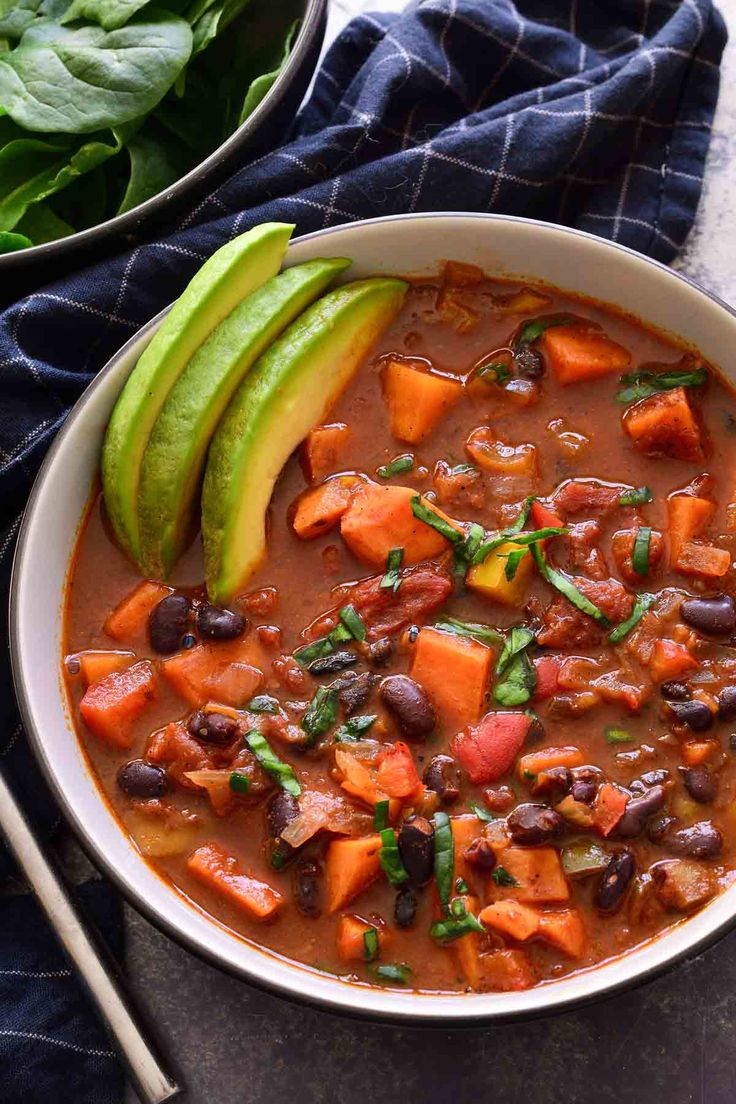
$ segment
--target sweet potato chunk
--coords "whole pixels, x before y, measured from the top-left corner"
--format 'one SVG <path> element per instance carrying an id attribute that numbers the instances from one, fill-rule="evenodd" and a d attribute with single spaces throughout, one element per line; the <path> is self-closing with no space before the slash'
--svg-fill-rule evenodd
<path id="1" fill-rule="evenodd" d="M 107 635 L 118 641 L 130 641 L 146 634 L 149 615 L 157 604 L 165 597 L 174 592 L 172 588 L 157 582 L 143 581 L 117 605 L 105 620 L 104 629 Z"/>
<path id="2" fill-rule="evenodd" d="M 389 551 L 395 548 L 404 548 L 404 565 L 412 564 L 438 556 L 449 548 L 449 542 L 431 526 L 414 516 L 411 507 L 411 499 L 418 493 L 410 488 L 391 485 L 363 484 L 356 489 L 347 510 L 341 518 L 341 535 L 351 551 L 360 561 L 373 568 L 385 567 Z M 460 526 L 424 499 L 423 503 L 460 532 Z"/>
<path id="3" fill-rule="evenodd" d="M 483 469 L 496 474 L 521 475 L 533 478 L 537 473 L 537 450 L 533 444 L 526 443 L 511 445 L 501 441 L 489 427 L 483 426 L 472 431 L 466 442 L 466 451 L 469 457 Z"/>
<path id="4" fill-rule="evenodd" d="M 333 913 L 338 911 L 347 904 L 377 878 L 380 872 L 380 859 L 381 839 L 377 833 L 365 838 L 332 840 L 327 850 L 325 868 L 328 898 L 328 912 Z"/>
<path id="5" fill-rule="evenodd" d="M 187 868 L 198 880 L 231 905 L 259 920 L 266 920 L 274 914 L 283 902 L 283 896 L 269 885 L 242 872 L 238 868 L 236 859 L 216 843 L 208 843 L 196 849 L 187 861 Z"/>
<path id="6" fill-rule="evenodd" d="M 349 506 L 355 486 L 358 481 L 357 477 L 345 476 L 328 480 L 306 491 L 298 497 L 295 504 L 292 525 L 295 533 L 300 539 L 307 540 L 316 538 L 328 532 L 336 526 Z"/>
<path id="7" fill-rule="evenodd" d="M 428 693 L 441 719 L 448 725 L 460 728 L 476 722 L 480 715 L 488 685 L 493 654 L 487 646 L 472 639 L 449 634 L 432 628 L 424 628 L 419 634 L 413 653 L 411 675 Z"/>
<path id="8" fill-rule="evenodd" d="M 384 375 L 384 392 L 389 411 L 392 433 L 397 439 L 412 444 L 418 443 L 426 438 L 439 423 L 447 411 L 458 401 L 462 394 L 462 383 L 456 379 L 451 379 L 428 372 L 410 363 L 391 360 L 386 367 Z"/>
<path id="9" fill-rule="evenodd" d="M 680 492 L 669 495 L 667 500 L 668 532 L 670 544 L 670 567 L 677 567 L 683 546 L 701 534 L 711 520 L 715 512 L 715 504 L 710 500 L 700 496 Z"/>
<path id="10" fill-rule="evenodd" d="M 697 462 L 703 459 L 700 427 L 690 404 L 686 388 L 679 387 L 668 391 L 662 391 L 641 400 L 626 410 L 622 417 L 623 427 L 638 449 L 649 456 L 666 456 L 684 461 Z"/>
<path id="11" fill-rule="evenodd" d="M 305 476 L 309 482 L 317 483 L 338 469 L 338 458 L 350 435 L 350 428 L 343 422 L 316 426 L 308 435 L 302 446 L 301 459 Z"/>
<path id="12" fill-rule="evenodd" d="M 613 372 L 624 372 L 630 366 L 631 356 L 627 350 L 600 331 L 580 326 L 549 327 L 542 335 L 540 343 L 548 362 L 558 381 L 565 385 L 588 380 Z"/>
<path id="13" fill-rule="evenodd" d="M 80 711 L 82 718 L 91 731 L 106 742 L 117 748 L 129 748 L 133 739 L 132 725 L 154 698 L 156 687 L 156 679 L 150 662 L 144 660 L 123 671 L 113 671 L 87 689 L 80 703 Z"/>
<path id="14" fill-rule="evenodd" d="M 521 950 L 503 950 L 484 955 L 481 960 L 482 977 L 484 986 L 493 991 L 518 991 L 528 989 L 535 984 L 535 975 L 530 961 L 525 952 Z"/>
<path id="15" fill-rule="evenodd" d="M 657 896 L 665 908 L 677 911 L 687 911 L 699 907 L 713 896 L 717 888 L 715 878 L 712 871 L 695 861 L 673 859 L 656 863 L 651 869 Z"/>

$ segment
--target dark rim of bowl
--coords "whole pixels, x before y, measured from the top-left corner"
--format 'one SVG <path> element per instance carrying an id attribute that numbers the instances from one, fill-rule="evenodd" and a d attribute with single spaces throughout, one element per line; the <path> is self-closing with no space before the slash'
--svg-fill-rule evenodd
<path id="1" fill-rule="evenodd" d="M 171 186 L 153 196 L 129 211 L 60 239 L 0 255 L 0 270 L 19 264 L 49 261 L 75 249 L 96 244 L 105 238 L 131 231 L 141 222 L 163 210 L 170 201 L 182 199 L 190 188 L 216 169 L 259 129 L 262 123 L 280 106 L 323 33 L 328 0 L 305 0 L 304 12 L 296 41 L 282 72 L 253 112 L 225 141 Z M 309 77 L 310 82 L 316 70 L 316 62 Z"/>
<path id="2" fill-rule="evenodd" d="M 644 985 L 711 947 L 736 926 L 736 912 L 666 961 L 643 968 L 635 977 L 621 979 L 584 994 L 553 1000 L 550 1007 L 504 1012 L 475 1012 L 445 1020 L 435 1015 L 362 1009 L 357 1002 L 365 988 L 355 987 L 356 1004 L 349 1008 L 325 995 L 309 995 L 288 984 L 264 978 L 249 967 L 223 959 L 161 914 L 127 883 L 78 818 L 72 802 L 59 783 L 46 758 L 43 740 L 35 726 L 21 667 L 17 600 L 30 523 L 41 487 L 54 462 L 56 453 L 65 437 L 71 433 L 84 403 L 133 343 L 157 325 L 170 308 L 166 307 L 144 325 L 112 356 L 78 400 L 49 449 L 34 482 L 20 526 L 11 572 L 9 607 L 9 641 L 14 686 L 23 726 L 44 776 L 78 842 L 93 864 L 102 870 L 132 907 L 173 941 L 202 960 L 259 989 L 301 1005 L 360 1020 L 444 1030 L 483 1028 L 490 1024 L 541 1019 L 582 1008 Z M 685 275 L 626 246 L 578 229 L 528 218 L 487 213 L 445 211 L 387 216 L 334 226 L 299 237 L 293 243 L 324 238 L 339 230 L 357 229 L 362 225 L 458 217 L 525 224 L 590 240 L 598 245 L 623 253 L 678 280 L 717 305 L 736 320 L 736 309 Z M 302 964 L 278 957 L 249 942 L 248 947 L 293 967 L 295 977 L 313 972 Z M 554 985 L 540 987 L 539 992 L 554 996 Z M 594 976 L 597 966 L 584 973 Z"/>

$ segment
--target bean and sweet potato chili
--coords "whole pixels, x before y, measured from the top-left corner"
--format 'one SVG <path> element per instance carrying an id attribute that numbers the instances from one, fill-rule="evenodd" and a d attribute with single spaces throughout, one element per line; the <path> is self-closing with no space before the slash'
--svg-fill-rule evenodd
<path id="1" fill-rule="evenodd" d="M 442 281 L 411 284 L 402 309 L 329 413 L 287 464 L 271 501 L 267 556 L 243 592 L 224 608 L 207 604 L 200 543 L 192 544 L 167 582 L 141 577 L 112 539 L 100 498 L 93 501 L 80 536 L 68 590 L 64 669 L 79 733 L 101 787 L 128 833 L 162 876 L 212 917 L 254 943 L 315 968 L 367 983 L 449 992 L 518 990 L 550 981 L 623 953 L 690 915 L 733 881 L 736 864 L 736 501 L 736 396 L 696 353 L 608 308 L 549 289 L 490 280 L 471 266 L 447 263 Z"/>

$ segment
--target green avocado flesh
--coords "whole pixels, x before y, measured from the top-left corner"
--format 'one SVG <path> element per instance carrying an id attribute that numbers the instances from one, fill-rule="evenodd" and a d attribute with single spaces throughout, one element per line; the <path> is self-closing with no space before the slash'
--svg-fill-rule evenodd
<path id="1" fill-rule="evenodd" d="M 192 358 L 171 389 L 155 423 L 141 465 L 138 505 L 140 533 L 140 563 L 146 575 L 165 579 L 189 541 L 195 527 L 199 494 L 208 446 L 226 406 L 246 373 L 277 337 L 351 264 L 346 259 L 320 259 L 298 266 L 271 278 L 244 300 L 223 320 Z"/>
<path id="2" fill-rule="evenodd" d="M 256 227 L 217 250 L 199 270 L 166 316 L 132 371 L 113 409 L 103 445 L 101 469 L 105 506 L 118 541 L 135 562 L 139 561 L 140 550 L 137 505 L 141 463 L 153 426 L 171 388 L 196 351 L 219 324 L 241 300 L 278 272 L 294 226 L 285 224 L 267 223 Z"/>
<path id="3" fill-rule="evenodd" d="M 202 498 L 202 530 L 208 598 L 214 603 L 225 604 L 241 591 L 266 552 L 266 515 L 276 478 L 292 452 L 314 426 L 320 423 L 367 353 L 399 311 L 408 287 L 402 280 L 375 277 L 344 285 L 328 293 L 297 319 L 253 366 L 225 412 L 211 445 L 205 473 Z"/>

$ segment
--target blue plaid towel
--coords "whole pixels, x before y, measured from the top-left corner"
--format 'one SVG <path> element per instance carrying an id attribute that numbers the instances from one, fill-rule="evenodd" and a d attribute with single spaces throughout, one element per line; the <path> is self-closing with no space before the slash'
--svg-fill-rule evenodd
<path id="1" fill-rule="evenodd" d="M 19 515 L 43 455 L 81 391 L 119 345 L 179 293 L 206 256 L 234 235 L 265 219 L 294 221 L 301 233 L 347 221 L 408 211 L 457 210 L 508 212 L 561 222 L 595 232 L 667 261 L 675 256 L 690 228 L 698 201 L 718 85 L 725 26 L 708 0 L 475 0 L 424 0 L 399 15 L 365 15 L 353 21 L 330 50 L 290 144 L 239 171 L 161 241 L 140 247 L 37 293 L 0 314 L 0 584 L 5 590 Z M 115 1100 L 120 1088 L 119 1072 L 31 902 L 0 900 L 0 1056 L 3 1102 L 33 1104 L 67 1097 L 77 1104 Z M 12 701 L 7 663 L 0 670 L 0 755 L 41 830 L 49 830 L 56 814 L 27 749 Z"/>

